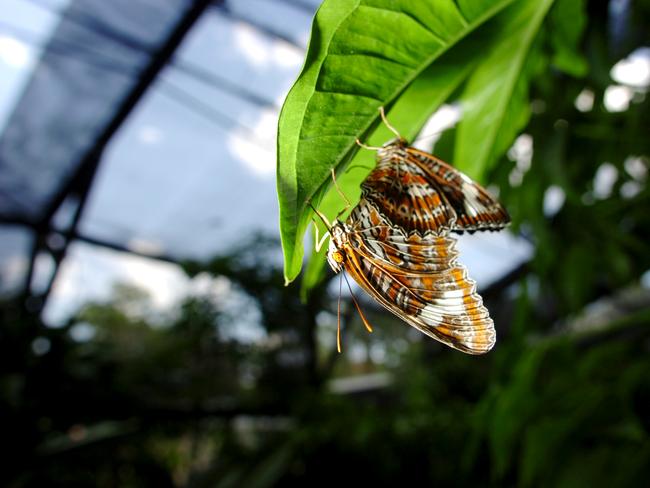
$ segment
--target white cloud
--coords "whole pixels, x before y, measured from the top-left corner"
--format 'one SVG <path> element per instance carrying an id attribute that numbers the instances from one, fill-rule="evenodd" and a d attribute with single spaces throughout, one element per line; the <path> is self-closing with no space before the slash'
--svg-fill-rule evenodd
<path id="1" fill-rule="evenodd" d="M 256 66 L 264 66 L 269 64 L 271 52 L 270 54 L 269 44 L 263 36 L 252 27 L 242 22 L 235 24 L 234 29 L 235 39 L 235 43 L 239 48 L 246 59 Z"/>
<path id="2" fill-rule="evenodd" d="M 162 140 L 163 136 L 162 131 L 158 128 L 154 126 L 146 125 L 141 128 L 138 134 L 139 140 L 143 143 L 149 145 L 153 145 L 158 143 Z"/>
<path id="3" fill-rule="evenodd" d="M 287 68 L 293 68 L 298 67 L 302 64 L 305 52 L 291 45 L 284 41 L 279 40 L 274 42 L 273 42 L 271 50 L 273 61 L 279 66 Z"/>
<path id="4" fill-rule="evenodd" d="M 189 279 L 181 269 L 176 265 L 79 243 L 74 243 L 60 268 L 55 285 L 49 298 L 43 316 L 45 322 L 55 326 L 61 324 L 80 307 L 86 302 L 105 300 L 109 298 L 116 283 L 129 283 L 146 291 L 151 298 L 153 307 L 158 311 L 167 310 L 176 304 L 179 299 L 186 295 Z"/>
<path id="5" fill-rule="evenodd" d="M 256 176 L 263 178 L 270 178 L 275 174 L 276 162 L 274 149 L 275 145 L 275 141 L 268 141 L 268 148 L 249 142 L 250 136 L 239 130 L 236 130 L 228 135 L 228 147 L 233 155 Z M 263 140 L 264 135 L 275 134 L 278 118 L 278 113 L 274 111 L 262 111 L 259 117 L 253 128 L 254 135 L 259 135 L 259 140 Z"/>
<path id="6" fill-rule="evenodd" d="M 135 238 L 130 240 L 127 244 L 127 248 L 137 253 L 154 256 L 163 254 L 164 249 L 162 244 L 156 241 L 139 238 Z"/>
<path id="7" fill-rule="evenodd" d="M 0 35 L 0 61 L 13 68 L 25 68 L 31 61 L 33 56 L 29 47 L 17 39 L 4 35 Z"/>

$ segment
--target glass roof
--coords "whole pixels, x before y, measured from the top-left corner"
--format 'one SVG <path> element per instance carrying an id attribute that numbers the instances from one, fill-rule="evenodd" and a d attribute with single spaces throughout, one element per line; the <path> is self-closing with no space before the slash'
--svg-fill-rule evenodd
<path id="1" fill-rule="evenodd" d="M 205 259 L 225 249 L 254 231 L 277 232 L 277 202 L 274 183 L 275 165 L 275 128 L 280 104 L 301 65 L 303 53 L 300 48 L 256 30 L 244 21 L 235 21 L 218 9 L 212 9 L 205 14 L 182 45 L 173 64 L 166 68 L 117 135 L 106 154 L 81 227 L 83 233 L 107 240 L 117 239 L 131 247 L 142 247 L 181 259 Z M 298 11 L 301 28 L 296 35 L 307 36 L 310 18 Z M 195 76 L 180 67 L 198 67 L 202 76 Z M 230 86 L 238 87 L 242 94 L 231 91 Z M 142 192 L 143 186 L 153 188 L 152 192 Z"/>
<path id="2" fill-rule="evenodd" d="M 30 228 L 51 214 L 50 228 L 65 235 L 82 201 L 84 205 L 44 313 L 51 322 L 60 322 L 86 300 L 106 296 L 115 281 L 135 281 L 152 292 L 154 301 L 162 306 L 185 294 L 189 285 L 176 265 L 140 256 L 161 257 L 168 261 L 203 260 L 229 249 L 259 232 L 277 236 L 278 211 L 275 184 L 275 135 L 279 107 L 301 67 L 316 2 L 304 0 L 240 0 L 236 2 L 214 2 L 200 16 L 162 70 L 157 75 L 101 152 L 96 173 L 87 179 L 90 190 L 61 194 L 107 129 L 127 95 L 193 2 L 186 0 L 155 2 L 151 0 L 82 1 L 6 0 L 0 12 L 0 213 L 4 223 L 0 228 L 0 283 L 3 294 L 21 289 L 35 243 Z M 464 260 L 480 285 L 489 283 L 529 256 L 529 246 L 507 234 L 461 240 Z M 39 253 L 30 282 L 36 288 L 46 286 L 56 266 L 50 257 Z M 51 248 L 58 248 L 60 235 L 45 235 Z M 134 254 L 98 247 L 98 243 Z"/>

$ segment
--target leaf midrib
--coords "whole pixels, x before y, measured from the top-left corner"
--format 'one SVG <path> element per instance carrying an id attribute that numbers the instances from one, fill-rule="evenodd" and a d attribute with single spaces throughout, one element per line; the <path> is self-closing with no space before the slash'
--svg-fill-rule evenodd
<path id="1" fill-rule="evenodd" d="M 298 148 L 302 139 L 299 133 L 297 142 L 294 149 L 293 160 L 294 158 L 293 171 L 293 176 L 295 181 L 296 195 L 295 194 L 296 201 L 294 202 L 297 218 L 297 223 L 299 223 L 301 210 L 307 206 L 299 204 L 299 197 L 298 173 L 296 164 L 298 155 Z M 320 63 L 316 76 L 316 80 L 325 60 L 330 53 L 329 52 L 331 41 L 339 30 L 342 23 L 348 18 L 346 17 L 340 20 L 334 30 L 333 34 L 329 40 L 329 44 L 325 55 Z M 314 88 L 308 98 L 301 113 L 303 120 L 313 96 L 316 91 L 314 82 Z M 356 0 L 356 4 L 354 7 L 354 11 L 358 8 L 361 0 Z M 295 250 L 291 253 L 295 255 Z M 300 132 L 302 133 L 302 124 Z M 317 23 L 315 19 L 313 23 Z M 314 195 L 313 193 L 310 198 Z"/>

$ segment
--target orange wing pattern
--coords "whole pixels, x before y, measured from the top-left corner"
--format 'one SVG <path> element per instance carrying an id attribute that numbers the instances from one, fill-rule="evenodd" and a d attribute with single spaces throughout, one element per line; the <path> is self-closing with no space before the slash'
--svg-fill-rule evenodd
<path id="1" fill-rule="evenodd" d="M 446 235 L 451 231 L 461 233 L 487 230 L 494 231 L 504 228 L 511 221 L 507 212 L 484 188 L 456 169 L 432 155 L 408 146 L 403 140 L 399 139 L 382 147 L 377 154 L 377 167 L 362 184 L 363 196 L 394 225 L 400 227 L 408 235 L 415 233 L 421 236 L 429 234 Z"/>
<path id="2" fill-rule="evenodd" d="M 493 323 L 476 290 L 475 282 L 468 277 L 465 267 L 458 262 L 454 239 L 447 237 L 406 235 L 396 229 L 367 200 L 363 198 L 345 223 L 337 222 L 331 229 L 330 254 L 337 253 L 344 255 L 342 265 L 361 287 L 387 309 L 422 332 L 453 348 L 469 354 L 483 354 L 493 347 L 496 337 Z"/>

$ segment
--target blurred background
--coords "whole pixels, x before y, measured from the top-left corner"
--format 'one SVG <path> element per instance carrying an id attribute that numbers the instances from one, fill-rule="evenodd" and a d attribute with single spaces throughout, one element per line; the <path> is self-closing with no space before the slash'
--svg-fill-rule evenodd
<path id="1" fill-rule="evenodd" d="M 3 0 L 0 10 L 0 429 L 6 442 L 0 475 L 1 486 L 300 486 L 342 482 L 381 485 L 425 483 L 446 486 L 644 486 L 650 473 L 650 193 L 647 184 L 649 161 L 650 3 L 619 0 L 588 2 L 580 55 L 588 69 L 583 77 L 552 69 L 537 75 L 531 95 L 533 118 L 489 179 L 514 218 L 509 232 L 461 238 L 462 257 L 494 317 L 499 337 L 496 348 L 485 357 L 468 357 L 422 336 L 358 293 L 375 332 L 368 336 L 345 294 L 343 354 L 335 353 L 337 282 L 330 276 L 302 304 L 299 283 L 283 287 L 275 185 L 275 133 L 279 106 L 301 67 L 317 0 L 110 0 Z M 443 157 L 460 110 L 446 105 L 423 132 L 451 126 L 433 149 Z"/>

